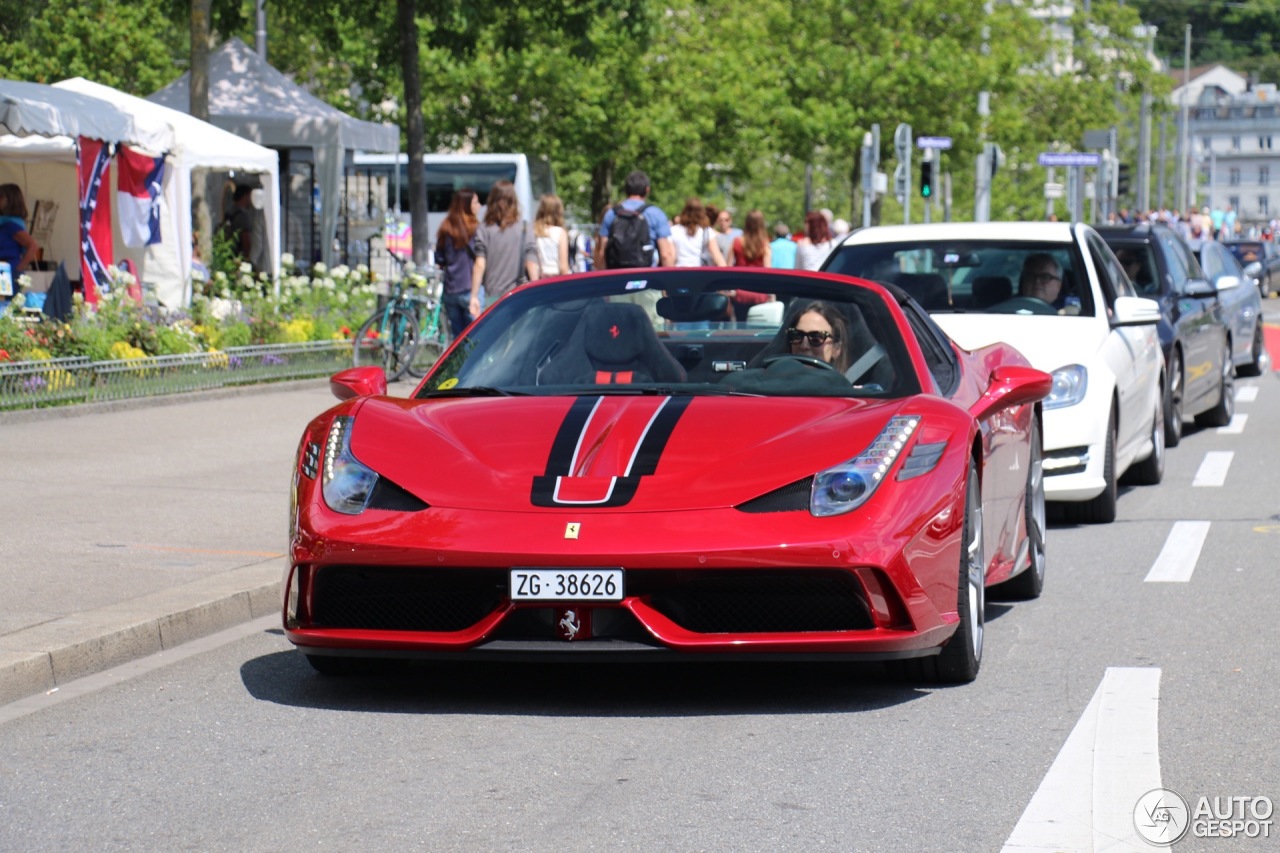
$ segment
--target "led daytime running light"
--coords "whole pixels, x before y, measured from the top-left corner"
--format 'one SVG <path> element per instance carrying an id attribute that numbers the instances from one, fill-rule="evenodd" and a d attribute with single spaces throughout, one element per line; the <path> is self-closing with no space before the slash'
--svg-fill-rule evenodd
<path id="1" fill-rule="evenodd" d="M 846 513 L 865 503 L 884 480 L 919 425 L 919 416 L 894 416 L 865 451 L 855 458 L 816 475 L 813 483 L 810 508 L 813 515 L 821 517 Z"/>

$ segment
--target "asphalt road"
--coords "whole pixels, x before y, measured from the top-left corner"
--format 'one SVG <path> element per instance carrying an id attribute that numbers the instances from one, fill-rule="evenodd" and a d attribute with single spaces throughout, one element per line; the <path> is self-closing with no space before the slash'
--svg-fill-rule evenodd
<path id="1" fill-rule="evenodd" d="M 1169 455 L 1164 485 L 1123 491 L 1117 523 L 1105 526 L 1051 526 L 1046 593 L 1037 602 L 990 602 L 984 668 L 972 685 L 939 689 L 888 681 L 875 666 L 773 665 L 596 666 L 431 665 L 349 680 L 319 677 L 284 640 L 269 617 L 192 647 L 61 687 L 58 694 L 0 708 L 0 851 L 87 849 L 261 851 L 290 849 L 615 851 L 876 851 L 1141 850 L 1133 815 L 1142 793 L 1162 786 L 1180 794 L 1194 812 L 1200 797 L 1280 799 L 1280 669 L 1277 646 L 1280 445 L 1280 382 L 1272 375 L 1239 382 L 1236 428 L 1191 430 Z M 1174 850 L 1207 852 L 1280 850 L 1274 831 L 1269 838 L 1185 838 Z M 226 442 L 199 448 L 200 467 L 212 471 L 256 440 L 249 426 Z M 261 534 L 219 530 L 224 548 L 270 548 Z M 257 460 L 261 476 L 274 478 L 278 466 Z"/>

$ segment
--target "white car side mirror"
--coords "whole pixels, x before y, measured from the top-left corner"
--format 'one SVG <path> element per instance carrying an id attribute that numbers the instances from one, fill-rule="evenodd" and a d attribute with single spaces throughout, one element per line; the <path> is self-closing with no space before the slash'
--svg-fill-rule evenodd
<path id="1" fill-rule="evenodd" d="M 1116 297 L 1109 323 L 1112 327 L 1129 326 L 1156 325 L 1161 318 L 1161 310 L 1158 302 L 1142 297 L 1123 297 Z"/>
<path id="2" fill-rule="evenodd" d="M 1214 282 L 1216 290 L 1220 292 L 1237 288 L 1241 285 L 1241 280 L 1238 276 L 1226 275 L 1219 278 Z"/>

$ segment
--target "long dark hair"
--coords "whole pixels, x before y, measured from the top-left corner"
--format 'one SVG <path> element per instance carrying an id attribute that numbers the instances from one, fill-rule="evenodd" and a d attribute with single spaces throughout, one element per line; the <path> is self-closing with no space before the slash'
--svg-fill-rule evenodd
<path id="1" fill-rule="evenodd" d="M 488 225 L 497 225 L 504 230 L 520 219 L 519 205 L 512 182 L 503 179 L 494 183 L 490 191 L 487 202 L 484 221 Z"/>
<path id="2" fill-rule="evenodd" d="M 810 211 L 806 216 L 805 225 L 806 236 L 814 243 L 828 242 L 831 238 L 830 229 L 825 216 L 819 211 Z"/>
<path id="3" fill-rule="evenodd" d="M 459 249 L 466 245 L 474 235 L 478 225 L 478 221 L 472 211 L 472 202 L 476 197 L 476 193 L 468 188 L 454 191 L 445 220 L 441 224 L 438 231 L 438 246 L 443 247 L 445 238 L 451 240 L 455 249 Z"/>
<path id="4" fill-rule="evenodd" d="M 748 214 L 745 221 L 742 240 L 744 257 L 751 260 L 763 257 L 769 241 L 765 227 L 763 213 L 757 209 L 753 209 Z"/>

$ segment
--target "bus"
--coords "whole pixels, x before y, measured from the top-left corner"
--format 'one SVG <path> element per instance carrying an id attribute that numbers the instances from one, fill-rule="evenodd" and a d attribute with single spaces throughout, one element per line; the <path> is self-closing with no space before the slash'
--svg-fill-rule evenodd
<path id="1" fill-rule="evenodd" d="M 437 230 L 444 219 L 455 189 L 471 189 L 477 193 L 483 206 L 494 183 L 500 180 L 509 180 L 514 186 L 522 217 L 532 227 L 540 195 L 555 192 L 554 177 L 548 160 L 515 153 L 466 154 L 428 154 L 423 157 L 426 172 L 428 227 L 431 248 L 435 245 Z M 381 207 L 388 215 L 387 249 L 406 259 L 413 250 L 408 238 L 409 209 L 408 154 L 377 154 L 357 152 L 354 156 L 352 172 L 360 174 L 372 183 L 386 187 L 387 198 Z"/>

